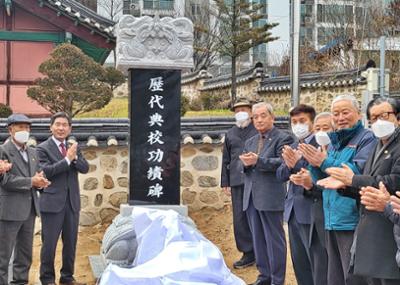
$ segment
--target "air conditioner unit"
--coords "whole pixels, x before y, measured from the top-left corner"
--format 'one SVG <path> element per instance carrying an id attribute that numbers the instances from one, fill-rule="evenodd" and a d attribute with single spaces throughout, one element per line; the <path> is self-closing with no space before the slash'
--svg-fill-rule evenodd
<path id="1" fill-rule="evenodd" d="M 305 24 L 312 24 L 313 22 L 313 18 L 311 17 L 305 17 L 304 20 Z"/>

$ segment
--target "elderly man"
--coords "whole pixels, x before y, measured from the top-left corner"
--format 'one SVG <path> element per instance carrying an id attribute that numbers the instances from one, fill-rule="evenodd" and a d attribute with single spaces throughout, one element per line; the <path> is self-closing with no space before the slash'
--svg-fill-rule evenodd
<path id="1" fill-rule="evenodd" d="M 273 108 L 270 104 L 262 102 L 254 105 L 252 109 L 254 126 L 259 133 L 246 141 L 243 154 L 239 158 L 243 162 L 245 175 L 243 208 L 246 212 L 248 218 L 253 241 L 256 263 L 259 273 L 257 280 L 252 284 L 259 285 L 275 284 L 278 285 L 284 284 L 286 264 L 286 244 L 285 235 L 283 227 L 283 220 L 284 200 L 286 191 L 283 183 L 277 180 L 276 175 L 276 171 L 282 162 L 281 154 L 284 146 L 292 144 L 295 140 L 288 134 L 279 130 L 273 126 L 274 120 Z"/>
<path id="2" fill-rule="evenodd" d="M 327 258 L 326 250 L 324 244 L 324 230 L 321 222 L 316 226 L 316 220 L 323 221 L 321 195 L 313 196 L 303 185 L 290 181 L 288 191 L 285 201 L 285 207 L 284 218 L 288 225 L 292 261 L 298 285 L 326 284 Z M 305 105 L 299 105 L 291 110 L 290 117 L 293 132 L 299 140 L 292 145 L 284 147 L 283 156 L 284 161 L 277 171 L 277 178 L 285 183 L 293 175 L 296 179 L 298 173 L 308 166 L 308 162 L 303 158 L 297 147 L 299 143 L 307 143 L 319 147 L 312 132 L 314 127 L 316 133 L 332 130 L 331 117 L 330 113 L 326 113 L 316 117 L 314 122 L 315 112 L 313 107 Z M 321 191 L 316 191 L 317 194 Z"/>
<path id="3" fill-rule="evenodd" d="M 378 188 L 380 182 L 385 186 L 386 198 L 389 202 L 389 194 L 394 195 L 400 184 L 400 128 L 396 117 L 398 113 L 398 104 L 393 98 L 378 98 L 371 101 L 367 107 L 367 117 L 370 121 L 372 130 L 379 141 L 376 146 L 371 152 L 362 175 L 356 173 L 348 166 L 328 168 L 326 172 L 331 176 L 318 183 L 326 187 L 339 189 L 344 194 L 359 199 L 359 189 L 368 186 Z M 371 211 L 363 205 L 360 210 L 360 220 L 354 236 L 354 243 L 352 249 L 352 261 L 351 271 L 356 275 L 362 276 L 365 281 L 371 284 L 400 284 L 400 271 L 395 260 L 396 246 L 392 230 L 393 224 L 381 214 L 383 208 L 379 211 Z M 368 194 L 362 199 L 368 201 Z M 369 188 L 360 192 L 370 192 Z"/>
<path id="4" fill-rule="evenodd" d="M 35 150 L 26 145 L 29 138 L 29 134 L 31 122 L 29 118 L 22 114 L 14 114 L 8 117 L 7 122 L 10 137 L 2 146 L 1 159 L 12 163 L 12 167 L 9 171 L 2 174 L 0 186 L 0 284 L 8 284 L 8 265 L 14 248 L 13 273 L 13 278 L 10 284 L 28 284 L 29 272 L 32 260 L 32 248 L 35 216 L 39 216 L 39 211 L 38 196 L 36 190 L 49 186 L 49 181 L 44 177 L 43 172 L 38 172 L 38 162 Z"/>
<path id="5" fill-rule="evenodd" d="M 365 163 L 376 143 L 376 141 L 371 131 L 364 128 L 361 121 L 361 116 L 358 102 L 354 96 L 350 95 L 340 95 L 333 100 L 331 107 L 333 121 L 336 129 L 336 131 L 329 134 L 331 142 L 326 153 L 308 144 L 300 144 L 299 148 L 302 152 L 304 157 L 310 164 L 310 171 L 314 181 L 328 177 L 326 170 L 331 167 L 338 167 L 345 163 L 352 168 L 355 173 L 360 174 L 364 170 Z M 335 190 L 325 188 L 323 191 L 323 204 L 326 234 L 326 245 L 328 257 L 328 268 L 327 285 L 358 284 L 358 278 L 348 273 L 350 261 L 350 249 L 352 244 L 354 231 L 358 223 L 359 218 L 357 205 L 355 200 L 341 195 Z"/>
<path id="6" fill-rule="evenodd" d="M 251 103 L 246 99 L 239 99 L 233 106 L 236 121 L 235 126 L 229 129 L 225 137 L 223 152 L 221 175 L 221 186 L 224 192 L 231 197 L 232 202 L 233 222 L 234 235 L 237 248 L 243 254 L 240 260 L 234 262 L 233 267 L 237 269 L 247 267 L 254 264 L 255 260 L 252 241 L 251 234 L 247 218 L 243 208 L 244 175 L 242 170 L 243 166 L 238 156 L 242 154 L 245 141 L 258 133 L 251 120 Z"/>

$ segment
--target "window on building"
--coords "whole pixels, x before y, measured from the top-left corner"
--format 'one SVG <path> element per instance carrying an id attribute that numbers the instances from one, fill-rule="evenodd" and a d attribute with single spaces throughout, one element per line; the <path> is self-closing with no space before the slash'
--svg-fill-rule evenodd
<path id="1" fill-rule="evenodd" d="M 199 4 L 191 4 L 191 12 L 193 16 L 197 16 L 201 14 L 201 5 Z"/>
<path id="2" fill-rule="evenodd" d="M 164 10 L 173 10 L 174 8 L 174 1 L 172 0 L 144 0 L 143 3 L 144 9 Z"/>
<path id="3" fill-rule="evenodd" d="M 124 0 L 123 3 L 123 14 L 130 14 L 135 16 L 139 16 L 140 13 L 139 8 L 139 0 Z"/>

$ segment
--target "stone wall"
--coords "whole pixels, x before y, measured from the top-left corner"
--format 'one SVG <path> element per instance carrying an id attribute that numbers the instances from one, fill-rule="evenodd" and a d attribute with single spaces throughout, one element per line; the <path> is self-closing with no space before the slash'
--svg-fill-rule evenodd
<path id="1" fill-rule="evenodd" d="M 354 86 L 331 88 L 327 88 L 323 87 L 312 89 L 301 89 L 300 102 L 301 103 L 307 104 L 312 106 L 316 109 L 317 113 L 321 112 L 330 111 L 331 102 L 337 95 L 342 94 L 351 94 L 355 95 L 361 104 L 362 95 L 362 91 L 365 90 L 366 85 L 357 85 L 359 86 Z M 278 111 L 278 115 L 282 115 L 288 113 L 290 106 L 291 99 L 290 91 L 268 92 L 263 91 L 259 93 L 259 98 L 267 102 L 270 102 L 274 108 L 274 109 Z"/>
<path id="2" fill-rule="evenodd" d="M 128 199 L 128 147 L 111 147 L 89 147 L 83 151 L 84 155 L 88 161 L 90 166 L 89 174 L 80 175 L 81 201 L 82 207 L 80 221 L 80 225 L 87 226 L 111 221 L 119 211 L 119 207 L 121 203 L 126 203 Z M 220 186 L 220 177 L 222 154 L 222 144 L 188 144 L 181 147 L 181 203 L 188 206 L 190 210 L 194 211 L 199 210 L 205 207 L 210 207 L 218 209 L 222 208 L 226 203 L 230 203 L 230 198 L 225 195 L 221 190 Z"/>
<path id="3" fill-rule="evenodd" d="M 300 102 L 314 106 L 318 112 L 329 111 L 332 99 L 338 95 L 348 93 L 356 95 L 361 103 L 361 95 L 367 86 L 367 81 L 358 76 L 354 71 L 350 71 L 344 75 L 339 73 L 335 76 L 330 77 L 323 74 L 313 74 L 309 75 L 305 74 L 304 76 L 313 76 L 313 79 L 304 79 L 300 89 Z M 274 109 L 278 111 L 278 115 L 287 115 L 291 105 L 290 90 L 290 83 L 289 78 L 282 79 L 270 78 L 264 78 L 261 74 L 255 73 L 238 81 L 237 90 L 237 97 L 246 97 L 252 100 L 269 102 L 273 105 Z M 193 80 L 182 81 L 182 95 L 188 96 L 192 99 L 198 98 L 203 94 L 209 96 L 219 98 L 229 101 L 230 95 L 230 80 L 224 77 L 219 81 L 214 78 L 213 80 L 201 78 Z"/>
<path id="4" fill-rule="evenodd" d="M 210 89 L 203 89 L 205 79 L 198 80 L 187 83 L 183 83 L 181 88 L 183 96 L 186 96 L 192 100 L 193 99 L 197 98 L 202 94 L 206 94 L 210 96 L 216 96 L 222 98 L 229 99 L 231 91 L 229 86 Z M 246 97 L 250 98 L 255 99 L 260 82 L 262 78 L 252 78 L 244 82 L 238 82 L 237 87 L 237 97 Z"/>
<path id="5" fill-rule="evenodd" d="M 89 172 L 84 175 L 80 175 L 81 201 L 82 208 L 81 213 L 80 223 L 85 226 L 92 225 L 102 222 L 110 222 L 119 211 L 119 207 L 121 203 L 126 203 L 128 196 L 128 181 L 127 177 L 128 171 L 128 147 L 111 147 L 105 148 L 95 147 L 91 147 L 84 150 L 83 154 L 88 161 L 90 166 Z"/>

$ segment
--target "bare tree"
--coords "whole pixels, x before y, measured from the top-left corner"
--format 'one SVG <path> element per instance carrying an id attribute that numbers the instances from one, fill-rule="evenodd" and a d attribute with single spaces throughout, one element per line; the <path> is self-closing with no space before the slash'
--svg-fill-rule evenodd
<path id="1" fill-rule="evenodd" d="M 98 10 L 101 14 L 102 15 L 109 19 L 114 21 L 117 22 L 122 14 L 123 8 L 123 0 L 98 0 Z"/>
<path id="2" fill-rule="evenodd" d="M 218 58 L 217 45 L 213 36 L 218 33 L 218 25 L 215 17 L 212 16 L 211 9 L 209 1 L 187 0 L 185 8 L 185 16 L 192 20 L 194 27 L 194 41 L 193 45 L 194 49 L 194 67 L 193 71 L 197 71 L 203 69 L 207 69 L 213 65 Z"/>
<path id="3" fill-rule="evenodd" d="M 313 48 L 311 43 L 306 42 L 300 49 L 300 74 L 309 73 L 321 72 L 331 70 L 333 62 L 333 59 L 327 54 L 323 54 L 318 52 Z M 290 56 L 288 50 L 283 57 L 278 71 L 279 75 L 290 75 Z"/>
<path id="4" fill-rule="evenodd" d="M 98 0 L 98 12 L 103 16 L 115 22 L 118 22 L 120 17 L 123 13 L 123 0 Z M 114 66 L 115 68 L 116 60 L 116 52 L 114 48 L 112 52 L 113 54 L 114 62 Z"/>

